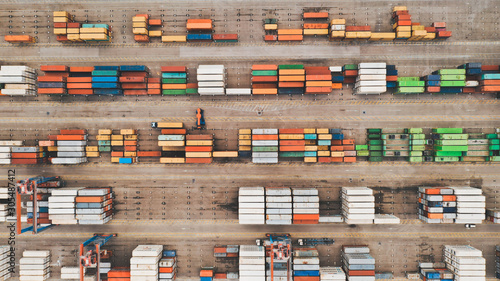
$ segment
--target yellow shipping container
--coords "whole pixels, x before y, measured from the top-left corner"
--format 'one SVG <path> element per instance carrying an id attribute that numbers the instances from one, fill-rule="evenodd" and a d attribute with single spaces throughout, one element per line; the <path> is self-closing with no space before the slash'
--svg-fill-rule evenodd
<path id="1" fill-rule="evenodd" d="M 407 38 L 411 37 L 411 32 L 397 32 L 396 37 L 399 38 Z"/>
<path id="2" fill-rule="evenodd" d="M 67 28 L 67 33 L 70 34 L 79 34 L 80 32 L 80 28 Z"/>
<path id="3" fill-rule="evenodd" d="M 318 149 L 318 147 L 316 146 L 304 146 L 304 151 L 317 151 Z"/>
<path id="4" fill-rule="evenodd" d="M 148 30 L 145 28 L 133 28 L 133 34 L 140 35 L 148 35 Z"/>
<path id="5" fill-rule="evenodd" d="M 317 154 L 319 157 L 329 157 L 331 155 L 330 151 L 318 151 Z"/>
<path id="6" fill-rule="evenodd" d="M 279 139 L 282 140 L 303 140 L 304 138 L 304 134 L 279 134 Z"/>
<path id="7" fill-rule="evenodd" d="M 123 138 L 123 135 L 111 135 L 111 140 L 123 140 L 124 136 Z"/>
<path id="8" fill-rule="evenodd" d="M 98 152 L 98 146 L 86 146 L 86 152 Z"/>
<path id="9" fill-rule="evenodd" d="M 242 135 L 250 135 L 251 133 L 251 129 L 239 129 L 239 134 Z"/>
<path id="10" fill-rule="evenodd" d="M 111 157 L 111 162 L 114 163 L 119 163 L 119 157 Z"/>
<path id="11" fill-rule="evenodd" d="M 159 30 L 155 31 L 149 31 L 149 36 L 152 37 L 161 37 L 163 33 L 163 31 L 162 30 Z"/>
<path id="12" fill-rule="evenodd" d="M 427 31 L 425 30 L 414 30 L 412 33 L 412 37 L 425 37 L 427 35 Z"/>
<path id="13" fill-rule="evenodd" d="M 214 151 L 212 155 L 214 156 L 212 157 L 238 157 L 238 151 Z"/>
<path id="14" fill-rule="evenodd" d="M 50 152 L 54 152 L 58 151 L 57 146 L 50 146 L 46 148 L 48 149 L 47 150 Z"/>
<path id="15" fill-rule="evenodd" d="M 427 40 L 425 41 L 429 40 L 432 40 L 436 38 L 436 33 L 430 33 L 428 32 L 426 36 L 423 36 L 425 37 L 421 40 Z"/>
<path id="16" fill-rule="evenodd" d="M 124 142 L 122 141 L 113 141 L 112 139 L 111 144 L 111 146 L 123 146 L 124 144 Z"/>
<path id="17" fill-rule="evenodd" d="M 305 77 L 304 75 L 290 76 L 281 76 L 280 74 L 279 79 L 279 81 L 288 82 L 298 82 L 305 81 Z"/>
<path id="18" fill-rule="evenodd" d="M 332 87 L 332 82 L 330 81 L 306 81 L 306 87 Z"/>
<path id="19" fill-rule="evenodd" d="M 239 140 L 251 140 L 251 135 L 239 135 Z"/>
<path id="20" fill-rule="evenodd" d="M 239 146 L 247 146 L 251 145 L 251 140 L 239 140 Z"/>
<path id="21" fill-rule="evenodd" d="M 186 146 L 211 146 L 213 145 L 213 141 L 211 140 L 187 140 L 186 142 Z"/>
<path id="22" fill-rule="evenodd" d="M 397 32 L 410 32 L 412 28 L 411 26 L 397 26 L 396 29 Z"/>
<path id="23" fill-rule="evenodd" d="M 69 18 L 64 16 L 60 17 L 53 17 L 53 22 L 56 23 L 65 23 L 70 22 Z"/>
<path id="24" fill-rule="evenodd" d="M 162 151 L 185 151 L 185 147 L 183 146 L 163 146 L 162 149 Z"/>
<path id="25" fill-rule="evenodd" d="M 304 131 L 305 134 L 315 134 L 317 132 L 316 129 L 317 128 L 305 128 Z"/>
<path id="26" fill-rule="evenodd" d="M 181 128 L 179 129 L 183 128 L 183 123 L 181 122 L 157 122 L 157 128 L 172 128 L 170 129 Z"/>
<path id="27" fill-rule="evenodd" d="M 330 37 L 333 38 L 344 38 L 346 36 L 346 32 L 344 31 L 331 31 Z"/>
<path id="28" fill-rule="evenodd" d="M 331 157 L 344 157 L 344 152 L 334 151 L 331 152 Z"/>
<path id="29" fill-rule="evenodd" d="M 396 33 L 392 32 L 378 33 L 373 33 L 372 31 L 370 38 L 370 40 L 374 41 L 381 40 L 394 40 L 396 36 Z"/>
<path id="30" fill-rule="evenodd" d="M 346 20 L 344 19 L 332 19 L 330 22 L 331 25 L 344 25 L 346 24 Z"/>
<path id="31" fill-rule="evenodd" d="M 250 151 L 252 150 L 252 146 L 239 146 L 239 151 Z"/>
<path id="32" fill-rule="evenodd" d="M 133 26 L 131 26 L 135 29 L 136 28 L 147 28 L 147 23 L 144 21 L 140 21 L 142 22 L 133 22 Z"/>
<path id="33" fill-rule="evenodd" d="M 318 134 L 318 139 L 321 140 L 331 140 L 332 138 L 332 134 Z"/>
<path id="34" fill-rule="evenodd" d="M 303 69 L 280 69 L 279 71 L 279 75 L 305 75 L 305 70 Z"/>
<path id="35" fill-rule="evenodd" d="M 112 130 L 110 129 L 99 129 L 98 132 L 99 135 L 110 135 L 112 134 Z"/>
<path id="36" fill-rule="evenodd" d="M 315 157 L 304 157 L 304 162 L 309 163 L 315 163 L 317 162 L 317 158 Z"/>
<path id="37" fill-rule="evenodd" d="M 320 146 L 316 146 L 318 147 L 318 151 L 329 151 L 329 146 L 327 145 L 322 145 Z"/>
<path id="38" fill-rule="evenodd" d="M 97 135 L 96 138 L 96 140 L 101 141 L 107 141 L 111 139 L 111 135 Z"/>
<path id="39" fill-rule="evenodd" d="M 301 35 L 303 34 L 303 30 L 301 29 L 278 29 L 277 31 L 278 35 Z"/>
<path id="40" fill-rule="evenodd" d="M 107 34 L 101 33 L 89 33 L 83 34 L 81 33 L 80 35 L 80 39 L 83 40 L 98 40 L 102 41 L 109 40 L 110 38 Z"/>
<path id="41" fill-rule="evenodd" d="M 58 35 L 62 35 L 67 34 L 67 29 L 65 28 L 54 28 L 53 30 L 54 34 Z"/>
<path id="42" fill-rule="evenodd" d="M 186 36 L 162 36 L 162 42 L 168 43 L 169 42 L 186 42 Z"/>
<path id="43" fill-rule="evenodd" d="M 265 30 L 276 30 L 278 29 L 278 25 L 276 24 L 265 24 L 264 27 Z"/>
<path id="44" fill-rule="evenodd" d="M 413 27 L 412 25 L 412 30 L 425 30 L 425 26 L 421 25 L 414 25 Z"/>
<path id="45" fill-rule="evenodd" d="M 318 128 L 317 130 L 316 128 L 316 133 L 319 134 L 329 134 L 329 129 L 327 128 Z"/>
<path id="46" fill-rule="evenodd" d="M 88 157 L 98 157 L 100 156 L 99 152 L 91 151 L 93 152 L 87 152 L 86 155 Z"/>
<path id="47" fill-rule="evenodd" d="M 327 29 L 304 29 L 303 34 L 306 35 L 328 35 L 329 30 Z"/>
<path id="48" fill-rule="evenodd" d="M 406 11 L 407 9 L 407 7 L 405 6 L 397 6 L 393 7 L 393 12 L 400 11 Z"/>
<path id="49" fill-rule="evenodd" d="M 371 36 L 371 32 L 369 31 L 364 31 L 362 32 L 358 32 L 356 33 L 357 38 L 365 39 L 369 39 Z"/>
<path id="50" fill-rule="evenodd" d="M 208 158 L 212 157 L 212 152 L 186 152 L 185 155 L 186 158 Z"/>
<path id="51" fill-rule="evenodd" d="M 132 21 L 135 22 L 147 22 L 147 21 L 146 17 L 142 17 L 134 16 L 133 18 L 132 16 Z"/>
<path id="52" fill-rule="evenodd" d="M 124 153 L 124 157 L 135 157 L 137 156 L 137 152 L 133 151 L 125 151 Z"/>
<path id="53" fill-rule="evenodd" d="M 345 38 L 350 38 L 352 39 L 357 38 L 357 32 L 345 32 Z"/>
<path id="54" fill-rule="evenodd" d="M 161 157 L 160 159 L 160 163 L 170 164 L 173 163 L 185 163 L 185 158 L 175 158 Z"/>
<path id="55" fill-rule="evenodd" d="M 306 146 L 309 145 L 316 145 L 316 140 L 305 140 L 305 144 Z"/>
<path id="56" fill-rule="evenodd" d="M 66 11 L 54 11 L 53 13 L 53 17 L 70 17 L 70 14 Z"/>
<path id="57" fill-rule="evenodd" d="M 109 31 L 105 28 L 80 28 L 80 33 L 90 33 L 103 34 L 107 34 L 108 32 Z"/>
<path id="58" fill-rule="evenodd" d="M 137 130 L 133 129 L 121 129 L 120 132 L 121 135 L 133 135 L 137 133 Z"/>
<path id="59" fill-rule="evenodd" d="M 67 34 L 67 39 L 70 41 L 80 41 L 80 34 Z"/>
<path id="60" fill-rule="evenodd" d="M 125 135 L 124 138 L 124 140 L 137 140 L 138 138 L 138 136 L 136 135 Z"/>
<path id="61" fill-rule="evenodd" d="M 158 146 L 183 146 L 185 145 L 184 141 L 158 141 Z"/>

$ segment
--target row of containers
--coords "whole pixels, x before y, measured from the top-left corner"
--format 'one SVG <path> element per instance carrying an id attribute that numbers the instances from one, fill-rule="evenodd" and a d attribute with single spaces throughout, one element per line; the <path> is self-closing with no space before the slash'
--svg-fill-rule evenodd
<path id="1" fill-rule="evenodd" d="M 414 128 L 387 129 L 375 128 L 367 129 L 365 144 L 357 144 L 354 138 L 346 138 L 341 129 L 325 128 L 281 129 L 238 129 L 238 150 L 214 151 L 215 138 L 213 134 L 188 133 L 182 122 L 154 122 L 155 128 L 159 129 L 158 145 L 162 150 L 140 150 L 138 130 L 132 129 L 99 129 L 95 139 L 89 136 L 87 130 L 77 129 L 61 129 L 57 135 L 49 135 L 46 140 L 39 140 L 37 145 L 32 146 L 24 145 L 25 141 L 9 140 L 0 140 L 0 164 L 77 164 L 86 163 L 91 159 L 110 154 L 112 163 L 131 164 L 138 162 L 183 163 L 212 163 L 215 158 L 224 161 L 250 158 L 253 163 L 277 163 L 281 161 L 303 161 L 307 163 L 337 163 L 362 161 L 379 162 L 384 161 L 435 162 L 493 162 L 500 161 L 500 129 L 496 129 L 489 133 L 468 133 L 462 128 L 436 128 L 432 129 Z"/>
<path id="2" fill-rule="evenodd" d="M 45 75 L 38 75 L 36 70 L 27 66 L 17 65 L 3 65 L 0 69 L 0 94 L 10 96 L 57 95 L 106 95 L 110 96 L 123 95 L 180 95 L 197 94 L 202 96 L 231 95 L 270 95 L 285 94 L 289 95 L 310 94 L 329 94 L 336 90 L 353 88 L 353 94 L 381 94 L 385 93 L 404 94 L 437 93 L 496 93 L 500 91 L 500 65 L 484 65 L 480 63 L 467 63 L 454 68 L 440 69 L 421 77 L 408 77 L 399 75 L 395 65 L 389 65 L 384 62 L 369 62 L 371 63 L 348 64 L 341 66 L 306 66 L 302 64 L 289 64 L 285 65 L 267 64 L 251 65 L 251 86 L 247 88 L 227 88 L 228 75 L 225 65 L 198 65 L 196 77 L 189 78 L 187 66 L 161 66 L 161 77 L 152 77 L 146 65 L 110 65 L 85 67 L 58 65 L 43 65 L 39 68 Z"/>
<path id="3" fill-rule="evenodd" d="M 342 204 L 341 214 L 330 216 L 320 216 L 320 197 L 317 189 L 313 188 L 296 188 L 292 189 L 287 187 L 240 187 L 238 198 L 238 212 L 239 224 L 268 224 L 279 225 L 302 224 L 335 223 L 345 222 L 349 224 L 400 224 L 400 219 L 393 215 L 389 214 L 375 214 L 375 199 L 372 190 L 366 187 L 343 187 L 341 196 Z"/>
<path id="4" fill-rule="evenodd" d="M 373 32 L 370 25 L 346 25 L 346 19 L 338 18 L 329 19 L 329 14 L 327 11 L 321 12 L 303 12 L 302 17 L 303 23 L 302 28 L 290 29 L 287 22 L 287 28 L 279 28 L 279 19 L 275 18 L 270 18 L 264 19 L 265 42 L 286 41 L 303 41 L 305 37 L 321 37 L 328 38 L 332 41 L 355 41 L 360 40 L 367 41 L 428 41 L 438 39 L 446 39 L 452 36 L 452 32 L 446 29 L 446 22 L 433 22 L 430 26 L 426 26 L 418 22 L 412 21 L 412 18 L 406 6 L 394 6 L 391 19 L 392 32 Z"/>

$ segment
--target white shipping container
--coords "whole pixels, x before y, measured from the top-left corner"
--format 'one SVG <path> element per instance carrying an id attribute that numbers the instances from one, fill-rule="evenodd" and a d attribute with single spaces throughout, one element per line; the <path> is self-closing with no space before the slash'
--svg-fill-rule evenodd
<path id="1" fill-rule="evenodd" d="M 366 68 L 373 69 L 385 69 L 387 65 L 385 62 L 379 62 L 377 63 L 359 63 L 358 65 L 358 69 Z"/>
<path id="2" fill-rule="evenodd" d="M 264 196 L 240 196 L 239 195 L 238 200 L 240 203 L 244 202 L 251 203 L 255 203 L 264 202 L 265 200 Z"/>
<path id="3" fill-rule="evenodd" d="M 373 195 L 373 190 L 366 187 L 342 187 L 342 193 L 346 194 L 347 195 Z"/>
<path id="4" fill-rule="evenodd" d="M 267 204 L 266 202 L 266 208 L 276 208 L 281 209 L 292 208 L 292 203 L 272 203 L 268 202 Z"/>
<path id="5" fill-rule="evenodd" d="M 266 195 L 269 196 L 287 196 L 291 198 L 291 189 L 289 188 L 266 188 Z"/>
<path id="6" fill-rule="evenodd" d="M 305 209 L 310 208 L 318 209 L 319 207 L 319 203 L 293 203 L 293 208 Z"/>
<path id="7" fill-rule="evenodd" d="M 2 91 L 2 95 L 19 96 L 31 96 L 36 95 L 36 92 L 32 90 L 16 89 L 3 89 Z M 1 81 L 0 83 L 2 83 Z"/>
<path id="8" fill-rule="evenodd" d="M 87 145 L 87 142 L 83 140 L 84 141 L 57 141 L 57 146 L 83 146 Z"/>
<path id="9" fill-rule="evenodd" d="M 387 88 L 382 86 L 378 86 L 366 87 L 363 86 L 361 87 L 356 88 L 356 94 L 378 94 L 385 93 L 387 90 Z"/>
<path id="10" fill-rule="evenodd" d="M 0 146 L 19 146 L 23 145 L 24 142 L 23 141 L 7 140 L 0 140 Z M 1 151 L 4 152 L 9 152 L 11 151 L 9 147 L 8 151 Z M 5 149 L 4 147 L 3 149 Z"/>
<path id="11" fill-rule="evenodd" d="M 273 164 L 278 163 L 278 158 L 253 158 L 252 161 L 253 163 L 262 164 Z"/>
<path id="12" fill-rule="evenodd" d="M 2 164 L 6 165 L 11 164 L 11 159 L 0 159 L 0 164 Z"/>
<path id="13" fill-rule="evenodd" d="M 52 164 L 78 164 L 87 162 L 87 158 L 83 157 L 81 158 L 52 158 L 51 160 Z"/>
<path id="14" fill-rule="evenodd" d="M 334 72 L 341 73 L 342 71 L 342 66 L 330 66 L 329 68 L 330 72 Z"/>
<path id="15" fill-rule="evenodd" d="M 8 153 L 0 153 L 0 158 L 3 159 L 9 159 L 11 158 L 11 154 L 10 152 Z"/>
<path id="16" fill-rule="evenodd" d="M 199 88 L 212 87 L 224 87 L 225 85 L 223 81 L 211 81 L 207 82 L 198 82 L 198 86 Z"/>
<path id="17" fill-rule="evenodd" d="M 252 140 L 252 145 L 255 146 L 278 146 L 278 140 Z"/>
<path id="18" fill-rule="evenodd" d="M 239 203 L 239 208 L 246 209 L 264 209 L 265 207 L 265 203 L 263 202 L 261 203 Z"/>
<path id="19" fill-rule="evenodd" d="M 224 95 L 225 93 L 225 92 L 224 88 L 198 88 L 198 94 L 201 95 Z"/>
<path id="20" fill-rule="evenodd" d="M 266 214 L 271 215 L 279 215 L 277 214 L 287 215 L 292 214 L 292 209 L 290 208 L 288 209 L 266 209 Z"/>
<path id="21" fill-rule="evenodd" d="M 291 196 L 266 196 L 266 202 L 273 203 L 291 203 L 292 201 L 292 200 Z"/>
<path id="22" fill-rule="evenodd" d="M 299 189 L 301 188 L 294 188 L 296 189 L 292 189 L 293 195 L 296 196 L 318 196 L 318 194 L 319 194 L 317 189 L 309 188 Z"/>
<path id="23" fill-rule="evenodd" d="M 85 157 L 85 152 L 57 152 L 57 156 L 60 157 L 77 157 L 82 158 L 80 157 Z"/>
<path id="24" fill-rule="evenodd" d="M 360 81 L 356 83 L 355 84 L 355 88 L 358 88 L 362 86 L 364 87 L 367 86 L 386 86 L 387 82 L 384 80 L 372 81 L 368 81 L 364 80 L 366 81 Z"/>
<path id="25" fill-rule="evenodd" d="M 386 75 L 386 71 L 388 71 L 384 68 L 385 69 L 369 69 L 365 68 L 363 69 L 359 69 L 358 71 L 358 75 Z"/>
<path id="26" fill-rule="evenodd" d="M 59 146 L 57 150 L 59 152 L 83 152 L 85 151 L 85 147 L 83 146 Z"/>
<path id="27" fill-rule="evenodd" d="M 293 198 L 293 202 L 298 203 L 318 203 L 319 201 L 319 197 L 317 196 L 294 196 Z"/>
<path id="28" fill-rule="evenodd" d="M 319 209 L 317 208 L 313 208 L 309 209 L 305 208 L 294 208 L 293 211 L 294 214 L 319 214 Z"/>
<path id="29" fill-rule="evenodd" d="M 239 208 L 238 211 L 239 214 L 252 214 L 256 215 L 259 214 L 264 215 L 265 211 L 264 209 L 243 209 Z"/>
<path id="30" fill-rule="evenodd" d="M 239 195 L 263 195 L 265 194 L 264 187 L 240 187 L 239 190 Z"/>
<path id="31" fill-rule="evenodd" d="M 3 72 L 11 73 L 22 72 L 36 73 L 35 69 L 27 66 L 19 65 L 4 65 L 0 66 L 0 71 Z"/>
<path id="32" fill-rule="evenodd" d="M 248 88 L 226 88 L 226 95 L 251 95 L 252 93 L 252 89 Z"/>
<path id="33" fill-rule="evenodd" d="M 278 156 L 278 152 L 252 152 L 252 157 L 257 158 L 277 158 Z"/>
<path id="34" fill-rule="evenodd" d="M 252 129 L 252 134 L 276 134 L 277 136 L 278 132 L 278 129 Z"/>
<path id="35" fill-rule="evenodd" d="M 198 74 L 197 77 L 198 82 L 209 81 L 225 81 L 224 77 L 225 76 L 221 74 L 215 75 L 202 75 Z"/>

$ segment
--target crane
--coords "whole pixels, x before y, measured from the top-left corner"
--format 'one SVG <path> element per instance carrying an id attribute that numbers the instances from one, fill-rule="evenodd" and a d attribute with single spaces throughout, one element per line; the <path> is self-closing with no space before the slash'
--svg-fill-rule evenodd
<path id="1" fill-rule="evenodd" d="M 64 183 L 59 176 L 49 177 L 38 176 L 23 180 L 19 180 L 16 184 L 16 205 L 17 227 L 17 234 L 21 234 L 31 230 L 35 234 L 44 230 L 52 226 L 50 225 L 40 228 L 38 222 L 38 188 L 50 188 L 61 187 Z M 33 225 L 22 230 L 21 219 L 21 195 L 31 195 L 33 203 Z"/>
<path id="2" fill-rule="evenodd" d="M 105 250 L 101 250 L 102 246 L 103 246 L 112 238 L 118 236 L 115 232 L 114 234 L 94 234 L 93 237 L 80 244 L 79 249 L 79 259 L 80 277 L 80 281 L 84 281 L 85 269 L 83 268 L 96 268 L 96 273 L 97 281 L 101 281 L 100 276 L 100 259 L 109 253 Z"/>
<path id="3" fill-rule="evenodd" d="M 291 238 L 290 234 L 269 234 L 269 233 L 265 235 L 269 238 L 269 248 L 268 248 L 270 260 L 270 270 L 271 276 L 270 280 L 274 280 L 274 260 L 286 260 L 287 268 L 287 280 L 290 280 L 290 271 L 291 263 L 290 265 L 291 259 L 290 261 L 291 253 Z"/>

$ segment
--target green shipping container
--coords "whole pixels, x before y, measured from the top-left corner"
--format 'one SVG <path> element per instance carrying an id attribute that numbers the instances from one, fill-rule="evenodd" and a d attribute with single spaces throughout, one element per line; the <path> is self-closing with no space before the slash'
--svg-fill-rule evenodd
<path id="1" fill-rule="evenodd" d="M 186 90 L 186 94 L 196 94 L 198 93 L 198 89 L 196 88 L 187 88 Z"/>
<path id="2" fill-rule="evenodd" d="M 458 162 L 460 159 L 460 157 L 435 157 L 434 160 L 436 162 Z"/>
<path id="3" fill-rule="evenodd" d="M 367 150 L 361 150 L 356 152 L 357 156 L 362 156 L 364 157 L 369 156 L 369 151 Z"/>
<path id="4" fill-rule="evenodd" d="M 461 81 L 459 80 L 465 81 L 466 78 L 465 75 L 442 75 L 441 77 L 441 81 L 440 85 L 443 86 L 443 82 L 450 81 Z"/>
<path id="5" fill-rule="evenodd" d="M 492 139 L 488 142 L 491 144 L 500 144 L 500 139 Z"/>
<path id="6" fill-rule="evenodd" d="M 410 144 L 413 145 L 424 145 L 426 144 L 426 140 L 410 140 Z"/>
<path id="7" fill-rule="evenodd" d="M 423 152 L 421 151 L 410 151 L 410 156 L 413 157 L 419 157 L 423 156 Z"/>
<path id="8" fill-rule="evenodd" d="M 425 81 L 399 81 L 398 84 L 399 87 L 424 87 L 425 85 Z"/>
<path id="9" fill-rule="evenodd" d="M 92 71 L 92 76 L 118 76 L 118 71 L 112 70 L 96 70 Z"/>
<path id="10" fill-rule="evenodd" d="M 496 161 L 494 162 L 500 161 L 500 156 L 489 156 L 491 157 L 487 157 L 487 161 Z"/>
<path id="11" fill-rule="evenodd" d="M 276 24 L 278 20 L 273 18 L 274 19 L 265 19 L 265 24 Z"/>
<path id="12" fill-rule="evenodd" d="M 186 95 L 186 90 L 182 89 L 184 90 L 162 90 L 162 95 Z"/>
<path id="13" fill-rule="evenodd" d="M 403 81 L 420 81 L 420 77 L 398 77 L 397 80 L 398 82 Z"/>
<path id="14" fill-rule="evenodd" d="M 279 152 L 279 157 L 304 157 L 304 152 Z"/>
<path id="15" fill-rule="evenodd" d="M 369 160 L 371 162 L 382 162 L 382 157 L 369 157 L 368 161 Z"/>
<path id="16" fill-rule="evenodd" d="M 99 152 L 110 152 L 111 150 L 111 146 L 99 146 L 98 148 Z"/>
<path id="17" fill-rule="evenodd" d="M 252 75 L 255 76 L 277 76 L 277 71 L 273 70 L 254 70 L 253 72 L 252 70 Z"/>
<path id="18" fill-rule="evenodd" d="M 381 135 L 379 134 L 369 134 L 368 137 L 368 139 L 373 140 L 375 140 L 380 139 Z"/>
<path id="19" fill-rule="evenodd" d="M 370 150 L 380 151 L 382 150 L 382 146 L 380 145 L 370 145 L 369 150 L 372 151 Z"/>
<path id="20" fill-rule="evenodd" d="M 461 134 L 463 133 L 463 129 L 461 128 L 435 128 L 431 130 L 433 133 L 448 134 Z"/>
<path id="21" fill-rule="evenodd" d="M 437 145 L 460 145 L 465 146 L 463 145 L 468 145 L 468 140 L 436 140 L 435 143 Z"/>
<path id="22" fill-rule="evenodd" d="M 279 64 L 278 69 L 304 69 L 304 65 L 280 65 Z"/>
<path id="23" fill-rule="evenodd" d="M 421 134 L 423 133 L 423 129 L 421 128 L 410 128 L 408 131 L 408 133 L 413 134 Z"/>
<path id="24" fill-rule="evenodd" d="M 370 133 L 381 133 L 382 131 L 382 129 L 376 128 L 371 128 L 367 130 L 369 134 Z"/>
<path id="25" fill-rule="evenodd" d="M 358 69 L 358 65 L 354 64 L 348 64 L 344 65 L 343 69 L 348 70 L 356 70 Z"/>
<path id="26" fill-rule="evenodd" d="M 400 94 L 413 93 L 424 93 L 425 89 L 425 87 L 399 87 L 396 93 Z"/>
<path id="27" fill-rule="evenodd" d="M 278 147 L 276 146 L 253 146 L 252 149 L 253 152 L 276 152 L 278 151 Z"/>
<path id="28" fill-rule="evenodd" d="M 467 140 L 468 138 L 468 134 L 440 134 L 439 137 L 439 139 L 452 140 Z"/>
<path id="29" fill-rule="evenodd" d="M 185 84 L 187 83 L 187 79 L 170 79 L 164 78 L 163 80 L 162 78 L 162 83 L 167 84 Z"/>
<path id="30" fill-rule="evenodd" d="M 489 148 L 489 150 L 500 150 L 500 145 L 490 145 Z"/>
<path id="31" fill-rule="evenodd" d="M 436 156 L 461 156 L 464 154 L 460 151 L 435 151 L 434 154 Z"/>
<path id="32" fill-rule="evenodd" d="M 465 81 L 441 81 L 441 87 L 464 87 L 465 85 Z"/>
<path id="33" fill-rule="evenodd" d="M 436 151 L 468 151 L 468 146 L 436 146 L 434 147 Z"/>
<path id="34" fill-rule="evenodd" d="M 410 139 L 415 140 L 424 140 L 425 138 L 425 134 L 411 134 L 410 137 Z"/>
<path id="35" fill-rule="evenodd" d="M 382 145 L 383 143 L 383 141 L 381 140 L 370 140 L 369 143 L 371 145 Z"/>
<path id="36" fill-rule="evenodd" d="M 381 157 L 383 155 L 382 151 L 370 151 L 370 156 Z"/>
<path id="37" fill-rule="evenodd" d="M 495 139 L 499 138 L 499 135 L 497 134 L 486 134 L 486 138 L 489 139 Z"/>
<path id="38" fill-rule="evenodd" d="M 423 145 L 418 145 L 416 146 L 412 146 L 411 145 L 410 150 L 415 151 L 423 151 L 425 150 L 425 146 Z"/>
<path id="39" fill-rule="evenodd" d="M 423 162 L 423 157 L 419 157 L 414 156 L 410 157 L 409 158 L 409 162 Z"/>
<path id="40" fill-rule="evenodd" d="M 439 75 L 464 75 L 466 74 L 466 70 L 464 69 L 442 69 L 438 71 Z"/>
<path id="41" fill-rule="evenodd" d="M 355 150 L 368 150 L 368 145 L 355 145 Z"/>

